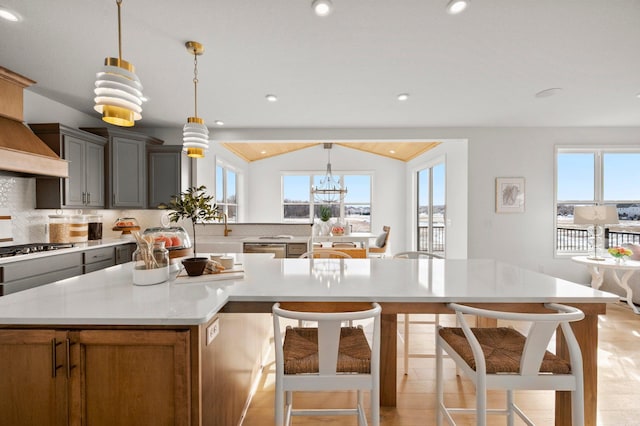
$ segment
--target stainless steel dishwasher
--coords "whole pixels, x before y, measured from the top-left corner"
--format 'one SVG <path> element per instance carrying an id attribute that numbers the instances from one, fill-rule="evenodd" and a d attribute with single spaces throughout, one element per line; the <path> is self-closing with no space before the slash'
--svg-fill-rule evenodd
<path id="1" fill-rule="evenodd" d="M 243 243 L 243 253 L 273 253 L 276 258 L 286 258 L 286 251 L 287 243 Z"/>

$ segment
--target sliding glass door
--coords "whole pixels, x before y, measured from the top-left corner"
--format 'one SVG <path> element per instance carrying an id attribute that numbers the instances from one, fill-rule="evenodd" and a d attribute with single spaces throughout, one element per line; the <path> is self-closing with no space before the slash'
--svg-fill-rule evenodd
<path id="1" fill-rule="evenodd" d="M 445 255 L 445 225 L 446 215 L 445 192 L 445 163 L 438 163 L 433 166 L 417 171 L 417 237 L 416 250 L 430 252 L 442 255 Z"/>

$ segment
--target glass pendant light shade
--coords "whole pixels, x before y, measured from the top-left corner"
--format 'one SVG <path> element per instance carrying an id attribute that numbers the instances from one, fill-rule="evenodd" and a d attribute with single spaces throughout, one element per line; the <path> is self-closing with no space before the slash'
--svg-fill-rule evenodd
<path id="1" fill-rule="evenodd" d="M 209 141 L 208 137 L 209 133 L 208 129 L 205 125 L 203 119 L 196 117 L 188 117 L 187 122 L 183 128 L 183 147 L 189 157 L 198 158 L 204 158 L 204 152 L 208 149 Z"/>
<path id="2" fill-rule="evenodd" d="M 105 58 L 105 65 L 97 75 L 94 92 L 96 96 L 94 100 L 95 104 L 94 109 L 102 115 L 103 120 L 111 124 L 126 127 L 134 126 L 134 122 L 141 119 L 142 105 L 142 85 L 134 70 L 134 66 L 118 58 Z"/>
<path id="3" fill-rule="evenodd" d="M 95 96 L 94 100 L 95 104 L 94 109 L 101 114 L 104 121 L 118 126 L 129 127 L 133 126 L 136 121 L 141 119 L 142 105 L 142 85 L 135 72 L 134 65 L 122 59 L 121 26 L 121 6 L 122 0 L 116 0 L 118 11 L 118 58 L 106 57 L 103 68 L 97 73 L 94 92 Z"/>

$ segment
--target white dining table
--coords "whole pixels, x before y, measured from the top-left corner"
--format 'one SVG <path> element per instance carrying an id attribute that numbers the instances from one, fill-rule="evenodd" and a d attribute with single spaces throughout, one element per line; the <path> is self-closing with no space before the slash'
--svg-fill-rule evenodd
<path id="1" fill-rule="evenodd" d="M 357 243 L 362 245 L 366 252 L 367 256 L 369 248 L 371 239 L 377 238 L 379 234 L 367 233 L 351 233 L 344 235 L 337 236 L 332 235 L 314 236 L 312 237 L 311 242 L 321 242 L 319 243 L 328 242 L 352 242 Z"/>

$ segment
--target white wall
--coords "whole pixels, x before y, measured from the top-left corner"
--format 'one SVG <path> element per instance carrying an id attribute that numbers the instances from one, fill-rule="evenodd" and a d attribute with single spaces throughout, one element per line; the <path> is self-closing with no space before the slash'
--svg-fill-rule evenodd
<path id="1" fill-rule="evenodd" d="M 389 140 L 468 140 L 468 172 L 467 245 L 469 258 L 494 258 L 562 278 L 585 283 L 590 281 L 584 268 L 567 259 L 554 257 L 554 146 L 559 145 L 621 145 L 640 146 L 640 128 L 611 128 L 585 127 L 581 128 L 462 128 L 342 129 L 261 129 L 216 131 L 216 138 L 228 140 Z M 524 177 L 526 181 L 526 206 L 524 214 L 496 214 L 495 209 L 495 181 L 496 177 Z M 405 239 L 410 235 L 410 222 L 404 219 Z M 462 165 L 462 161 L 454 167 L 449 165 L 446 176 L 449 181 L 449 171 L 455 172 Z M 449 204 L 448 214 L 462 215 Z M 459 256 L 448 251 L 453 258 Z M 449 202 L 452 194 L 448 191 Z"/>
<path id="2" fill-rule="evenodd" d="M 405 163 L 400 161 L 339 146 L 334 144 L 331 154 L 332 169 L 335 174 L 359 172 L 372 172 L 372 185 L 375 189 L 371 199 L 373 213 L 371 226 L 373 234 L 381 232 L 384 225 L 391 226 L 390 241 L 390 252 L 396 252 L 405 246 L 405 237 L 407 200 L 404 193 L 405 181 Z M 248 222 L 282 222 L 281 204 L 282 196 L 281 173 L 301 171 L 322 174 L 326 171 L 327 153 L 322 144 L 309 148 L 250 163 L 248 181 L 249 200 L 248 205 Z"/>

